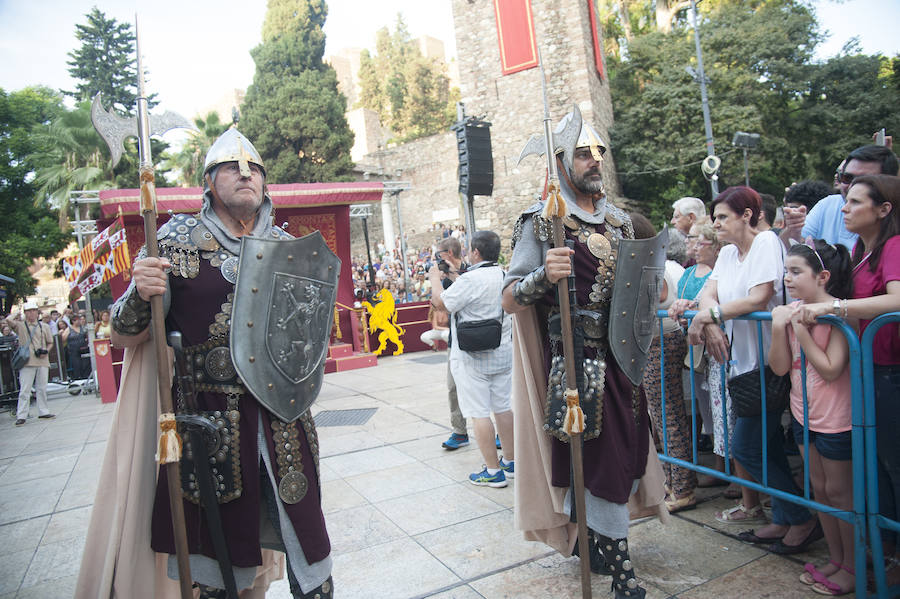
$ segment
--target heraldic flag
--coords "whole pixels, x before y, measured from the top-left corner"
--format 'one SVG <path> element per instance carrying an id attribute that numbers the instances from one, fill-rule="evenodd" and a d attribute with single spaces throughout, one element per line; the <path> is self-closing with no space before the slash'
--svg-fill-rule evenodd
<path id="1" fill-rule="evenodd" d="M 90 243 L 83 248 L 79 255 L 63 259 L 63 267 L 65 278 L 70 288 L 70 300 L 74 301 L 91 290 L 129 268 L 131 261 L 125 234 L 125 229 L 120 216 L 106 229 L 93 238 Z"/>

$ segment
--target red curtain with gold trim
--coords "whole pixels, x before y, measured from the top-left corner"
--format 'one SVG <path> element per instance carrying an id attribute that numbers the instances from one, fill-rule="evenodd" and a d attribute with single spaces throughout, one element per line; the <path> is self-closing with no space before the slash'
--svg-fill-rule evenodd
<path id="1" fill-rule="evenodd" d="M 538 62 L 535 35 L 530 0 L 494 0 L 497 31 L 500 53 L 502 74 L 507 75 L 538 66 Z"/>

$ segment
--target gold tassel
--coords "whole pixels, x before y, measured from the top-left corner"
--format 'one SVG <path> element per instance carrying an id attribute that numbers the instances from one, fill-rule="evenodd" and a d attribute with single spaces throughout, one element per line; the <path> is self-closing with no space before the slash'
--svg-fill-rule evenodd
<path id="1" fill-rule="evenodd" d="M 176 462 L 181 459 L 182 445 L 182 441 L 176 429 L 175 413 L 165 413 L 160 415 L 159 420 L 161 433 L 160 434 L 158 452 L 156 459 L 159 464 L 164 464 Z"/>
<path id="2" fill-rule="evenodd" d="M 551 181 L 548 185 L 547 196 L 547 200 L 543 212 L 543 218 L 550 220 L 554 217 L 564 218 L 567 213 L 567 206 L 565 201 L 561 195 L 557 183 Z"/>
<path id="3" fill-rule="evenodd" d="M 578 392 L 573 389 L 566 389 L 565 395 L 566 397 L 567 411 L 565 419 L 564 428 L 565 432 L 569 435 L 583 433 L 584 429 L 584 414 L 580 406 Z"/>

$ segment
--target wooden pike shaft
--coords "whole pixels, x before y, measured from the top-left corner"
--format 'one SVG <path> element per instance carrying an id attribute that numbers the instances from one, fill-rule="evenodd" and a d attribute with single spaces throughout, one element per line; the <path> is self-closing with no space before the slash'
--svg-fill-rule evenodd
<path id="1" fill-rule="evenodd" d="M 141 206 L 146 248 L 148 257 L 158 258 L 156 194 L 149 136 L 149 115 L 144 83 L 137 19 L 135 24 L 138 86 L 137 112 L 140 171 Z M 168 492 L 179 575 L 181 599 L 192 599 L 193 595 L 186 527 L 181 487 L 180 462 L 176 460 L 162 466 L 166 469 Z M 165 330 L 163 298 L 160 294 L 150 297 L 151 315 L 151 334 L 156 353 L 158 372 L 158 383 L 161 413 L 174 413 L 169 373 L 169 357 Z"/>
<path id="2" fill-rule="evenodd" d="M 569 442 L 573 476 L 578 545 L 581 571 L 582 595 L 583 599 L 591 599 L 592 595 L 588 530 L 586 519 L 585 492 L 581 433 L 572 433 Z M 558 281 L 558 297 L 560 308 L 561 328 L 567 387 L 577 389 L 575 378 L 576 371 L 574 349 L 572 313 L 569 282 L 565 277 Z M 562 219 L 555 215 L 552 220 L 554 247 L 566 247 Z"/>

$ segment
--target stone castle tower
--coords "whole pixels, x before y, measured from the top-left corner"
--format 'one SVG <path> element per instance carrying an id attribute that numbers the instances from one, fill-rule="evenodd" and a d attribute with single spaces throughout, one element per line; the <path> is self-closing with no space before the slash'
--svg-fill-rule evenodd
<path id="1" fill-rule="evenodd" d="M 532 45 L 540 49 L 547 77 L 550 114 L 554 124 L 577 103 L 585 120 L 591 122 L 606 142 L 613 118 L 608 81 L 598 70 L 603 68 L 600 32 L 592 27 L 593 2 L 581 0 L 451 0 L 455 27 L 461 93 L 467 114 L 485 118 L 491 125 L 494 184 L 492 197 L 476 196 L 474 205 L 477 229 L 489 228 L 499 233 L 507 250 L 514 223 L 519 213 L 532 203 L 544 184 L 544 161 L 532 156 L 515 166 L 522 148 L 531 135 L 542 131 L 543 109 L 540 75 Z M 448 215 L 457 214 L 459 224 L 465 223 L 458 189 L 456 137 L 451 131 L 387 149 L 378 156 L 368 155 L 363 162 L 383 164 L 382 171 L 412 184 L 412 189 L 400 195 L 399 206 L 405 231 L 423 232 L 434 222 L 454 222 Z M 608 193 L 613 199 L 621 196 L 611 148 L 602 167 Z"/>

